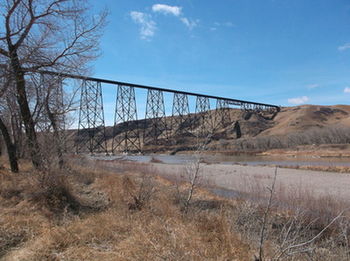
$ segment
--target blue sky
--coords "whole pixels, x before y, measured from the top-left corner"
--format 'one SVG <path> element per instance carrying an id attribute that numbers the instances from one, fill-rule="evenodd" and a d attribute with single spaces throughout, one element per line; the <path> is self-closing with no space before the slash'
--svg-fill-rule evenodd
<path id="1" fill-rule="evenodd" d="M 101 55 L 94 64 L 93 76 L 128 82 L 203 93 L 234 98 L 287 106 L 302 104 L 348 104 L 350 100 L 350 0 L 171 0 L 166 1 L 118 0 L 100 0 L 93 2 L 94 12 L 106 7 L 109 11 L 108 24 L 101 42 Z M 106 86 L 104 96 L 106 104 L 113 110 L 115 95 L 115 88 Z M 140 93 L 137 98 L 145 104 L 144 94 Z M 143 109 L 139 109 L 139 114 L 144 113 Z"/>

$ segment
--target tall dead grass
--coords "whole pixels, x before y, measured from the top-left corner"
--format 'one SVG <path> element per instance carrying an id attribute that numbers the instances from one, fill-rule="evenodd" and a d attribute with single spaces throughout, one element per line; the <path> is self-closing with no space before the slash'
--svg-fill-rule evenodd
<path id="1" fill-rule="evenodd" d="M 76 212 L 69 208 L 67 204 L 63 212 L 59 215 L 60 222 L 55 218 L 57 210 L 49 205 L 37 200 L 33 194 L 33 185 L 38 181 L 31 181 L 31 185 L 17 188 L 21 191 L 14 193 L 6 192 L 6 196 L 12 193 L 17 196 L 3 198 L 5 188 L 1 186 L 1 233 L 2 237 L 1 254 L 3 260 L 201 260 L 206 259 L 225 260 L 230 259 L 247 260 L 250 255 L 249 245 L 241 240 L 239 235 L 233 233 L 228 229 L 229 221 L 226 217 L 222 217 L 219 209 L 206 209 L 203 203 L 207 199 L 202 200 L 199 210 L 184 216 L 181 207 L 174 202 L 175 189 L 166 185 L 151 177 L 139 172 L 114 174 L 101 170 L 99 171 L 78 167 L 80 172 L 76 169 L 64 176 L 71 195 L 83 206 L 88 202 L 92 205 L 98 204 L 99 196 L 103 195 L 106 205 L 93 212 L 80 208 Z M 7 172 L 2 178 L 15 187 L 19 184 L 25 184 L 34 177 L 32 173 L 25 176 L 15 176 Z M 88 174 L 88 181 L 79 175 Z M 10 202 L 13 197 L 17 197 L 14 203 Z M 49 196 L 41 194 L 42 199 Z M 200 199 L 194 196 L 194 202 Z M 141 202 L 143 204 L 132 207 Z"/>
<path id="2" fill-rule="evenodd" d="M 120 162 L 118 175 L 108 165 L 98 164 L 89 165 L 85 164 L 77 165 L 61 175 L 71 196 L 80 204 L 78 209 L 71 209 L 68 202 L 65 206 L 58 205 L 63 211 L 58 215 L 58 211 L 42 201 L 35 200 L 33 194 L 40 186 L 33 173 L 14 175 L 4 170 L 0 170 L 0 256 L 3 260 L 157 260 L 252 260 L 259 243 L 259 238 L 265 207 L 266 190 L 261 186 L 255 197 L 263 200 L 241 199 L 230 200 L 219 198 L 198 187 L 193 194 L 189 211 L 184 212 L 180 203 L 176 201 L 177 193 L 188 191 L 188 185 L 182 184 L 179 188 L 170 182 L 147 174 L 151 169 L 146 166 Z M 330 199 L 314 199 L 311 192 L 295 191 L 291 194 L 282 189 L 275 192 L 267 224 L 268 235 L 264 247 L 265 257 L 275 257 L 283 247 L 302 242 L 316 236 L 343 206 L 343 202 L 334 202 Z M 349 227 L 348 212 L 321 237 L 309 244 L 311 251 L 288 256 L 283 254 L 283 260 L 347 260 L 349 251 L 348 243 Z"/>

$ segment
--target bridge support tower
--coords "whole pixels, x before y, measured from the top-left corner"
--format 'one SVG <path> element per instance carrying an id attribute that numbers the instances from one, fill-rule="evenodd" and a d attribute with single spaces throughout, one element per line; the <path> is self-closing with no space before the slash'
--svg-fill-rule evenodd
<path id="1" fill-rule="evenodd" d="M 103 152 L 107 153 L 107 149 L 105 127 L 104 114 L 101 83 L 100 82 L 88 81 L 83 80 L 81 88 L 81 94 L 79 114 L 78 134 L 75 142 L 76 146 L 76 153 L 87 152 L 93 153 L 96 152 Z"/>

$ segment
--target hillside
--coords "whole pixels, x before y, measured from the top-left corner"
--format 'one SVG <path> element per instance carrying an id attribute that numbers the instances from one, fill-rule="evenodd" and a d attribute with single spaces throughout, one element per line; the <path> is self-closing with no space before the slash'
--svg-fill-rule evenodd
<path id="1" fill-rule="evenodd" d="M 227 112 L 225 117 L 230 119 L 223 124 L 217 111 L 213 110 L 209 113 L 209 117 L 205 120 L 198 114 L 190 114 L 180 123 L 178 117 L 167 117 L 162 120 L 142 120 L 119 124 L 115 136 L 116 140 L 122 140 L 127 133 L 128 137 L 135 140 L 139 136 L 142 149 L 146 152 L 164 152 L 175 153 L 179 151 L 189 151 L 197 148 L 199 144 L 207 143 L 207 149 L 217 151 L 235 151 L 264 150 L 280 148 L 291 148 L 302 145 L 341 144 L 350 143 L 350 137 L 347 133 L 346 128 L 350 127 L 350 106 L 346 105 L 323 106 L 317 105 L 304 105 L 292 107 L 283 107 L 277 115 L 266 113 L 261 113 L 242 111 L 238 109 L 231 109 Z M 113 133 L 113 126 L 106 127 L 106 132 L 108 148 L 112 147 Z M 164 127 L 157 131 L 156 140 L 154 140 L 152 134 L 155 130 L 155 123 Z M 77 140 L 76 131 L 72 131 L 71 136 L 73 140 Z M 203 133 L 203 125 L 205 130 L 213 130 L 211 134 L 207 132 Z M 234 126 L 239 124 L 239 134 Z"/>
<path id="2" fill-rule="evenodd" d="M 325 106 L 313 105 L 302 105 L 304 106 L 288 107 L 282 108 L 281 112 L 275 117 L 274 122 L 274 126 L 263 131 L 259 135 L 285 135 L 294 132 L 301 132 L 307 130 L 311 128 L 322 128 L 336 125 L 340 125 L 348 127 L 350 126 L 350 106 L 346 105 Z"/>

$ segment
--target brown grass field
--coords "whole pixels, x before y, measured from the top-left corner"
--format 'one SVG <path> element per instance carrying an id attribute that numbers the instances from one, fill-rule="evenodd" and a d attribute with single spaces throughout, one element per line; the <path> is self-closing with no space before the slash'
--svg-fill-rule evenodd
<path id="1" fill-rule="evenodd" d="M 184 208 L 189 189 L 187 182 L 174 182 L 158 177 L 147 164 L 132 164 L 121 161 L 118 173 L 89 167 L 85 168 L 72 163 L 69 169 L 44 174 L 35 172 L 25 163 L 21 163 L 22 173 L 12 175 L 3 164 L 0 170 L 0 260 L 176 260 L 254 260 L 254 256 L 258 256 L 260 245 L 263 253 L 263 260 L 349 260 L 349 251 L 348 238 L 349 234 L 348 213 L 342 209 L 342 205 L 329 198 L 316 199 L 307 193 L 296 199 L 276 191 L 260 190 L 259 200 L 235 199 L 220 198 L 199 187 L 196 188 L 188 208 Z M 272 195 L 271 206 L 267 207 L 268 195 Z M 261 245 L 261 227 L 265 228 Z"/>

